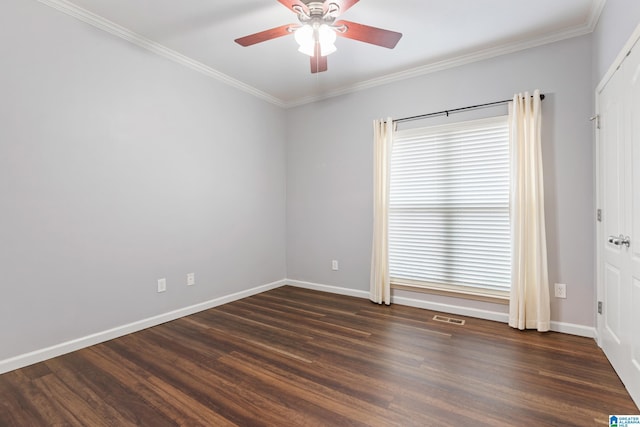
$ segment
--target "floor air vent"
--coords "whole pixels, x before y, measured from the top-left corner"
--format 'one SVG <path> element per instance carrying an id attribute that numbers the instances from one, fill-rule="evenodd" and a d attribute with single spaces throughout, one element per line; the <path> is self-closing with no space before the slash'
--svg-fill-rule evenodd
<path id="1" fill-rule="evenodd" d="M 465 320 L 453 318 L 448 317 L 439 315 L 434 315 L 433 320 L 441 322 L 453 324 L 458 325 L 463 325 L 465 324 Z"/>

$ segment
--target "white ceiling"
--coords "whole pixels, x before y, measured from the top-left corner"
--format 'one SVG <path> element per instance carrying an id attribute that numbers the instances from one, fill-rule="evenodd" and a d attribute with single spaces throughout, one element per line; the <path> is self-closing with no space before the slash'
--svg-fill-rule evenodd
<path id="1" fill-rule="evenodd" d="M 343 93 L 539 45 L 591 32 L 606 0 L 362 0 L 342 15 L 343 19 L 400 32 L 404 35 L 395 49 L 391 50 L 339 37 L 336 44 L 338 51 L 328 57 L 328 72 L 310 74 L 309 57 L 299 53 L 292 35 L 247 47 L 238 46 L 233 39 L 285 24 L 297 22 L 296 15 L 275 0 L 39 0 L 45 3 L 156 52 L 282 106 L 292 106 Z"/>

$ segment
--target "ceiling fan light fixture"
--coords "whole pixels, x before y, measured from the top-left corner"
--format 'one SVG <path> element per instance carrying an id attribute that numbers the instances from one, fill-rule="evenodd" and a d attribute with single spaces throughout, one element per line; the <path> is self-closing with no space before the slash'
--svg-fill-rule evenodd
<path id="1" fill-rule="evenodd" d="M 313 43 L 309 44 L 306 44 L 302 45 L 301 44 L 298 50 L 300 52 L 311 57 L 315 56 L 315 48 Z"/>
<path id="2" fill-rule="evenodd" d="M 335 45 L 337 37 L 336 33 L 330 26 L 326 24 L 322 24 L 318 29 L 318 40 L 320 44 L 321 48 L 321 56 L 326 56 L 338 50 Z"/>
<path id="3" fill-rule="evenodd" d="M 314 31 L 311 25 L 305 24 L 296 30 L 294 34 L 295 39 L 299 46 L 298 51 L 309 56 L 313 57 L 314 55 L 315 48 Z"/>
<path id="4" fill-rule="evenodd" d="M 326 56 L 337 51 L 337 47 L 333 44 L 329 45 L 322 45 L 321 43 L 321 51 L 320 55 L 322 56 Z"/>
<path id="5" fill-rule="evenodd" d="M 299 46 L 298 51 L 312 57 L 315 56 L 315 47 L 316 43 L 320 43 L 320 56 L 326 56 L 338 50 L 336 49 L 335 42 L 337 37 L 335 32 L 330 26 L 323 24 L 314 26 L 310 24 L 305 24 L 297 29 L 294 34 L 295 39 Z"/>
<path id="6" fill-rule="evenodd" d="M 402 37 L 402 33 L 374 27 L 349 21 L 337 20 L 339 16 L 360 1 L 358 0 L 276 0 L 297 15 L 299 23 L 283 25 L 236 39 L 235 42 L 244 47 L 250 46 L 284 36 L 293 34 L 298 45 L 300 52 L 311 57 L 311 74 L 327 71 L 327 61 L 326 56 L 336 51 L 335 42 L 338 34 L 342 37 L 386 48 L 393 49 Z"/>
<path id="7" fill-rule="evenodd" d="M 313 45 L 314 41 L 314 32 L 312 26 L 308 24 L 304 24 L 295 31 L 294 36 L 296 41 L 301 47 L 307 45 Z"/>

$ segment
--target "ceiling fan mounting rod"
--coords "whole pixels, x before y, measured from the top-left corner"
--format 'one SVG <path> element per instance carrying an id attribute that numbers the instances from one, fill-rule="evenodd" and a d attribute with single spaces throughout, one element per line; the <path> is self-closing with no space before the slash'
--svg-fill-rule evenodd
<path id="1" fill-rule="evenodd" d="M 309 10 L 309 15 L 312 17 L 321 17 L 324 15 L 324 11 L 323 2 L 311 1 L 313 2 L 308 3 L 307 6 Z"/>
<path id="2" fill-rule="evenodd" d="M 320 24 L 324 23 L 330 25 L 332 25 L 335 21 L 340 11 L 339 5 L 333 2 L 329 3 L 325 13 L 324 2 L 312 0 L 302 1 L 307 7 L 308 11 L 299 5 L 295 5 L 291 8 L 298 14 L 299 21 L 303 24 Z"/>

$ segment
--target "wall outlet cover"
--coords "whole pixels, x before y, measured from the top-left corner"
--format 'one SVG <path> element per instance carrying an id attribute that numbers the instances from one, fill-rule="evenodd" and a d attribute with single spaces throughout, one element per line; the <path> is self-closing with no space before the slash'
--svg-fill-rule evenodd
<path id="1" fill-rule="evenodd" d="M 558 283 L 556 283 L 554 287 L 554 294 L 556 298 L 560 298 L 565 299 L 567 298 L 566 289 L 566 284 Z"/>
<path id="2" fill-rule="evenodd" d="M 164 292 L 166 291 L 167 281 L 166 283 L 166 278 L 160 278 L 162 279 L 158 279 L 157 286 L 157 292 Z"/>

